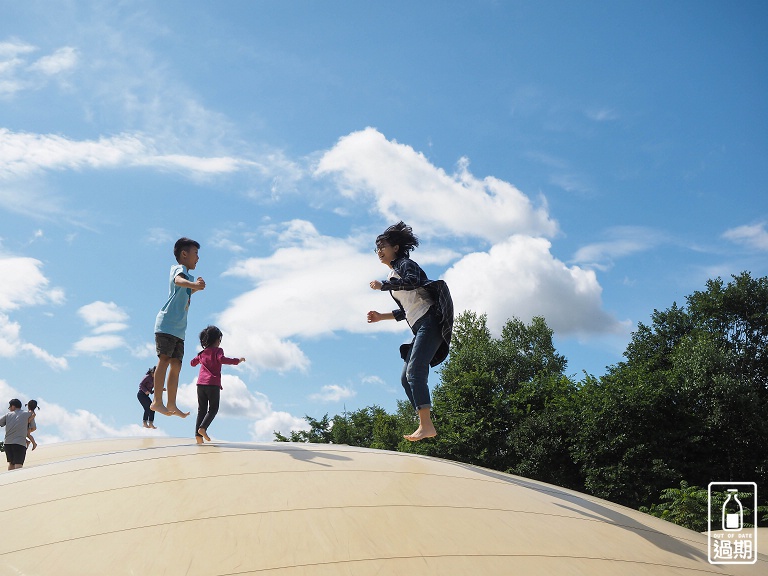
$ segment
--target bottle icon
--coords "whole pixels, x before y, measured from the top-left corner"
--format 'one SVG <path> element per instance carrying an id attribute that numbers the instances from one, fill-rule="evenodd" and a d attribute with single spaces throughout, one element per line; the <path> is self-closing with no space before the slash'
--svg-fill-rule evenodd
<path id="1" fill-rule="evenodd" d="M 741 503 L 738 498 L 738 489 L 727 489 L 728 495 L 722 507 L 722 527 L 724 531 L 740 531 L 743 527 L 743 508 Z"/>

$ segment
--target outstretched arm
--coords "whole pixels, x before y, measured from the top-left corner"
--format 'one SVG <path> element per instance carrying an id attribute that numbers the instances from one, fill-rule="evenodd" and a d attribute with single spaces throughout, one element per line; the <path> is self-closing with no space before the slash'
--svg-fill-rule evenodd
<path id="1" fill-rule="evenodd" d="M 174 278 L 174 282 L 177 286 L 191 289 L 193 293 L 197 291 L 205 289 L 206 284 L 202 277 L 199 277 L 193 282 L 187 279 L 184 275 L 180 273 Z"/>
<path id="2" fill-rule="evenodd" d="M 382 313 L 375 311 L 369 311 L 367 314 L 367 322 L 372 323 L 377 322 L 383 320 L 391 320 L 395 319 L 394 313 L 390 312 L 386 313 Z"/>

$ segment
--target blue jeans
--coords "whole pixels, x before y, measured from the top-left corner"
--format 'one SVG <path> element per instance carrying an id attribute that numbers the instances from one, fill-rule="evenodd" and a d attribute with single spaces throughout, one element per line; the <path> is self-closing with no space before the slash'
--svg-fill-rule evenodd
<path id="1" fill-rule="evenodd" d="M 430 363 L 442 342 L 442 334 L 436 311 L 434 306 L 411 327 L 414 337 L 411 347 L 406 356 L 401 378 L 401 382 L 410 402 L 415 410 L 431 407 L 430 393 L 427 383 Z"/>

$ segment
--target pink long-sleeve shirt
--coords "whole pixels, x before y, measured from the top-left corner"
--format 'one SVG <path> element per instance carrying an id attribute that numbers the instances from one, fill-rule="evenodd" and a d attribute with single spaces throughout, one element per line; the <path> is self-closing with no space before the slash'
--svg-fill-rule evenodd
<path id="1" fill-rule="evenodd" d="M 215 348 L 211 347 L 203 350 L 191 360 L 191 365 L 194 366 L 200 365 L 198 380 L 197 385 L 207 385 L 218 386 L 221 390 L 221 368 L 223 364 L 236 365 L 240 363 L 240 359 L 226 357 L 222 348 Z"/>

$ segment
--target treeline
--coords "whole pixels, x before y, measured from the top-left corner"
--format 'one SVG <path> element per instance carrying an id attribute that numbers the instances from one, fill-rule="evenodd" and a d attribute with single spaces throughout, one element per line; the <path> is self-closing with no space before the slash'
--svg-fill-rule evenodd
<path id="1" fill-rule="evenodd" d="M 514 318 L 506 323 L 499 338 L 491 337 L 486 318 L 467 311 L 456 317 L 450 358 L 441 367 L 441 381 L 433 390 L 434 420 L 439 433 L 436 438 L 412 444 L 402 438 L 417 426 L 411 405 L 401 401 L 394 415 L 376 406 L 321 419 L 306 417 L 312 429 L 285 435 L 274 433 L 278 441 L 335 443 L 419 453 L 474 464 L 578 490 L 672 520 L 697 530 L 706 530 L 707 486 L 712 481 L 756 481 L 762 512 L 768 502 L 768 277 L 754 279 L 746 271 L 726 285 L 720 278 L 706 282 L 706 290 L 687 296 L 685 305 L 652 312 L 650 326 L 640 323 L 624 353 L 625 360 L 609 368 L 600 378 L 585 373 L 580 381 L 566 374 L 566 359 L 554 349 L 551 330 L 542 317 L 526 324 Z"/>

